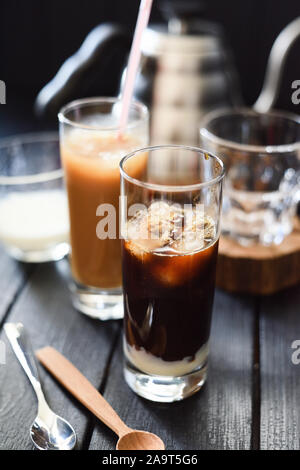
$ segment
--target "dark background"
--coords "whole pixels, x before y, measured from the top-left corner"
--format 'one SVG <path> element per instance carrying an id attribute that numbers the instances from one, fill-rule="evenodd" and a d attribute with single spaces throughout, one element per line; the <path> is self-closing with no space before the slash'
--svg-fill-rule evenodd
<path id="1" fill-rule="evenodd" d="M 24 116 L 31 116 L 33 100 L 40 89 L 53 77 L 64 60 L 76 51 L 89 31 L 98 24 L 109 21 L 124 24 L 133 30 L 140 0 L 0 0 L 0 78 L 7 83 L 7 105 L 0 107 L 0 126 L 2 135 L 20 129 L 30 129 L 38 123 L 30 121 L 24 124 Z M 262 85 L 267 58 L 274 40 L 279 33 L 291 20 L 300 15 L 300 0 L 206 0 L 206 9 L 202 17 L 218 22 L 223 25 L 234 55 L 236 65 L 240 75 L 243 95 L 245 101 L 249 106 L 255 101 Z M 300 41 L 297 41 L 289 56 L 286 66 L 280 95 L 275 107 L 299 112 L 298 108 L 291 103 L 291 84 L 293 80 L 300 79 Z M 163 21 L 159 8 L 160 0 L 154 0 L 151 22 Z M 106 94 L 116 94 L 115 86 L 107 76 L 101 85 Z M 22 126 L 17 123 L 22 120 Z"/>

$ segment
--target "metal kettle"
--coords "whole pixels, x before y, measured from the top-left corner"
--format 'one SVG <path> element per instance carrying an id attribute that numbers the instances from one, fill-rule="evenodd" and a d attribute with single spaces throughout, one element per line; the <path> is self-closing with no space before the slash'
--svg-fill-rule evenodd
<path id="1" fill-rule="evenodd" d="M 196 144 L 198 140 L 198 124 L 202 116 L 209 111 L 219 107 L 241 105 L 240 89 L 236 72 L 230 50 L 227 46 L 223 31 L 218 25 L 194 18 L 199 4 L 198 2 L 173 2 L 167 12 L 169 17 L 167 26 L 159 25 L 148 28 L 143 36 L 140 72 L 136 82 L 135 94 L 136 98 L 149 104 L 151 111 L 151 136 L 154 143 L 170 142 L 192 144 Z"/>
<path id="2" fill-rule="evenodd" d="M 140 70 L 136 80 L 135 97 L 149 106 L 151 113 L 151 143 L 174 143 L 197 144 L 199 136 L 199 124 L 201 117 L 209 111 L 223 107 L 240 106 L 242 102 L 239 83 L 232 57 L 222 30 L 218 25 L 198 19 L 203 4 L 198 0 L 174 0 L 170 2 L 162 2 L 165 15 L 168 21 L 167 25 L 156 25 L 148 27 L 143 36 Z M 114 73 L 119 74 L 120 84 L 117 93 L 121 91 L 125 70 L 122 71 L 132 38 L 128 31 L 115 24 L 102 24 L 91 31 L 78 51 L 63 64 L 54 78 L 38 94 L 35 105 L 38 115 L 56 115 L 60 107 L 70 100 L 84 96 L 101 95 L 101 73 L 109 75 L 111 80 L 116 80 L 105 67 L 109 58 L 113 56 L 113 51 L 119 51 L 118 62 L 113 64 Z M 265 82 L 262 93 L 257 103 L 257 109 L 266 107 L 266 100 L 273 103 L 279 86 L 281 71 L 287 51 L 300 33 L 300 17 L 285 28 L 274 44 L 268 64 Z"/>

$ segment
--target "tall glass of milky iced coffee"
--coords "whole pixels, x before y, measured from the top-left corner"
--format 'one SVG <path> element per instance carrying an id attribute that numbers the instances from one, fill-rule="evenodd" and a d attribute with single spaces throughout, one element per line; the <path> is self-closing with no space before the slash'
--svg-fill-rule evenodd
<path id="1" fill-rule="evenodd" d="M 118 128 L 122 102 L 117 98 L 90 98 L 72 102 L 63 108 L 59 114 L 61 155 L 64 168 L 68 198 L 70 218 L 70 232 L 71 254 L 70 258 L 72 277 L 71 288 L 73 305 L 80 311 L 95 318 L 104 320 L 122 318 L 123 312 L 121 263 L 121 250 L 119 232 L 119 206 L 120 182 L 119 161 L 127 154 L 148 144 L 148 136 L 149 120 L 147 108 L 139 102 L 132 102 L 127 127 L 121 136 Z M 137 167 L 131 171 L 138 177 L 143 168 Z"/>

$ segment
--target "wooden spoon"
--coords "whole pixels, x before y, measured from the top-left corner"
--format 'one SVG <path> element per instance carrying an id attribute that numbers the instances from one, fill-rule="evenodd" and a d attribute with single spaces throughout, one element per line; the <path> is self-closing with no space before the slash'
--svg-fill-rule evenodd
<path id="1" fill-rule="evenodd" d="M 157 435 L 144 431 L 133 430 L 125 425 L 125 424 L 109 404 L 104 398 L 78 369 L 60 353 L 52 347 L 46 347 L 36 352 L 36 356 L 48 371 L 52 373 L 54 377 L 88 409 L 98 418 L 119 436 L 116 448 L 118 450 L 164 450 L 165 448 L 163 441 Z"/>

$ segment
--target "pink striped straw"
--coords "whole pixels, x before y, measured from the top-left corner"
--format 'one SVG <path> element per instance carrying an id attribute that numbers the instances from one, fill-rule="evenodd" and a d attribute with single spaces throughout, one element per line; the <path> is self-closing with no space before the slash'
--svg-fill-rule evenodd
<path id="1" fill-rule="evenodd" d="M 142 35 L 148 23 L 151 11 L 153 0 L 141 0 L 138 17 L 133 40 L 128 63 L 127 69 L 124 89 L 122 97 L 122 107 L 119 128 L 119 136 L 121 136 L 125 129 L 127 124 L 129 113 L 129 109 L 132 98 L 135 81 L 136 76 L 140 60 L 141 52 L 141 43 Z"/>

